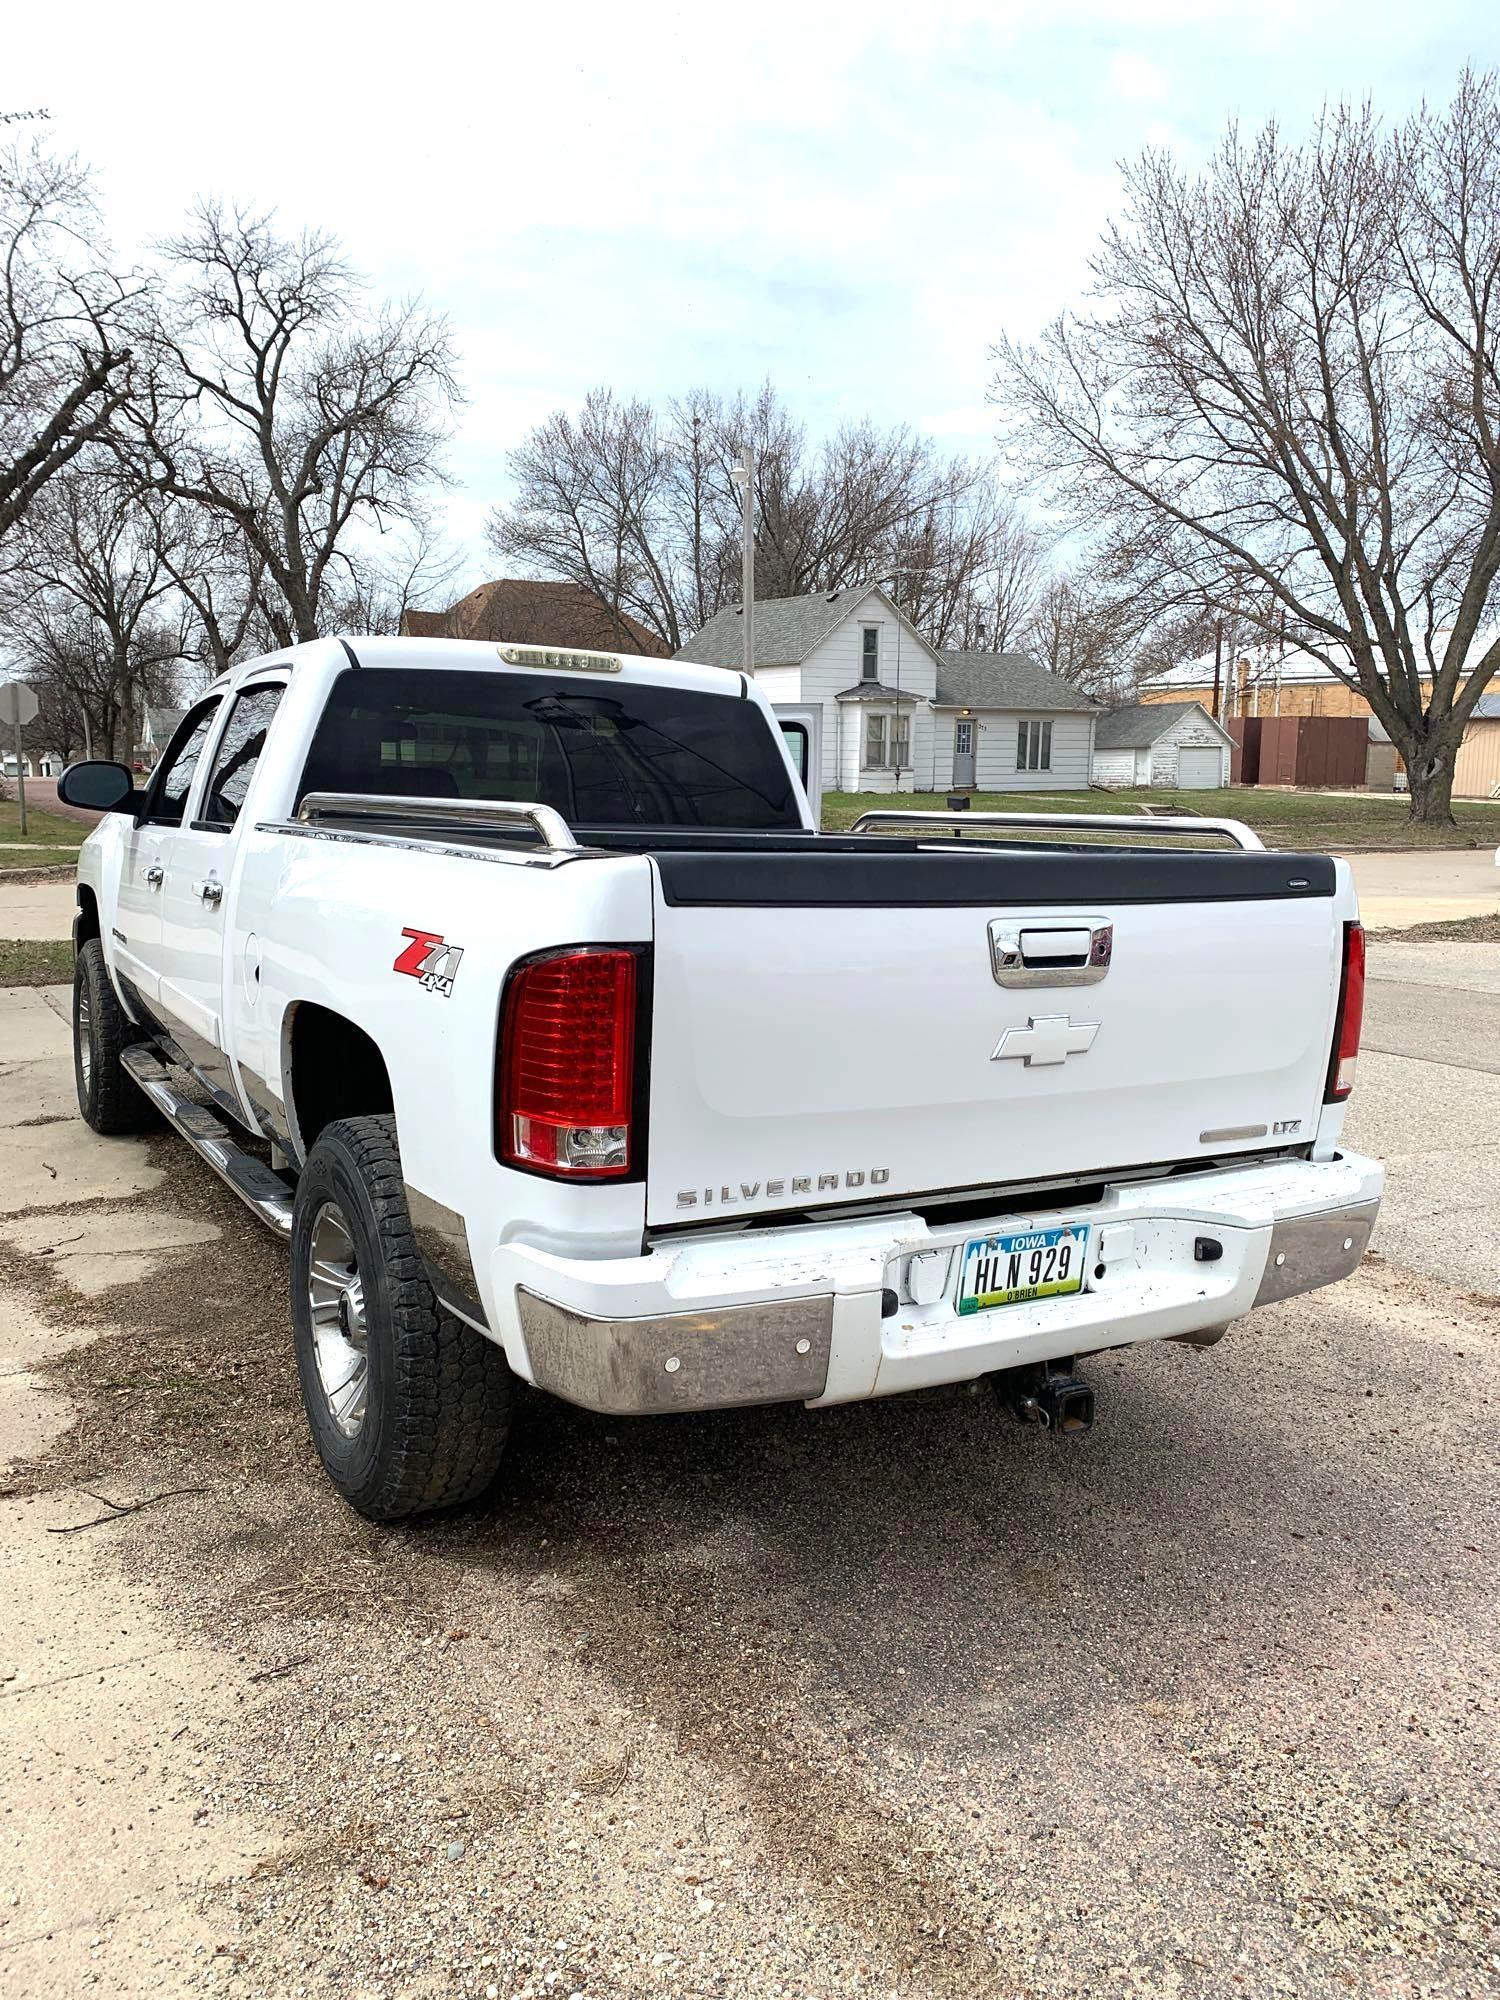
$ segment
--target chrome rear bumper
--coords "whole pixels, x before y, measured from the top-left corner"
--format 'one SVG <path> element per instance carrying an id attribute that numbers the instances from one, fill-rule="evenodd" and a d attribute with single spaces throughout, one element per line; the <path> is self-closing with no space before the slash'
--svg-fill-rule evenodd
<path id="1" fill-rule="evenodd" d="M 516 1300 L 536 1384 L 572 1403 L 606 1414 L 649 1414 L 813 1399 L 822 1394 L 828 1375 L 833 1316 L 832 1295 L 605 1322 L 573 1311 L 520 1287 Z"/>
<path id="2" fill-rule="evenodd" d="M 640 1257 L 585 1259 L 510 1240 L 493 1251 L 487 1278 L 496 1328 L 518 1372 L 566 1400 L 614 1416 L 798 1401 L 820 1406 L 895 1394 L 1151 1340 L 1188 1338 L 1223 1326 L 1256 1308 L 1334 1283 L 1357 1269 L 1376 1219 L 1384 1174 L 1379 1162 L 1341 1153 L 1332 1160 L 1276 1159 L 1139 1183 L 1119 1182 L 1092 1204 L 948 1223 L 904 1211 L 742 1234 L 694 1233 L 649 1246 Z M 996 1226 L 1042 1228 L 1064 1223 L 1096 1231 L 1084 1290 L 966 1314 L 957 1299 L 966 1242 Z"/>
<path id="3" fill-rule="evenodd" d="M 1359 1266 L 1379 1213 L 1379 1201 L 1366 1201 L 1341 1209 L 1284 1218 L 1274 1225 L 1264 1273 L 1253 1304 L 1257 1307 L 1326 1286 L 1347 1277 Z"/>

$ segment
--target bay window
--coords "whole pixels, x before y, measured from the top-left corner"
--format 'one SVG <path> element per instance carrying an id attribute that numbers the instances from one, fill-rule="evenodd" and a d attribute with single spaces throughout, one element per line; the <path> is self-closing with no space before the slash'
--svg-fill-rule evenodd
<path id="1" fill-rule="evenodd" d="M 888 715 L 884 713 L 867 713 L 865 717 L 864 753 L 863 762 L 865 768 L 880 770 L 889 768 L 899 771 L 910 768 L 910 715 Z"/>

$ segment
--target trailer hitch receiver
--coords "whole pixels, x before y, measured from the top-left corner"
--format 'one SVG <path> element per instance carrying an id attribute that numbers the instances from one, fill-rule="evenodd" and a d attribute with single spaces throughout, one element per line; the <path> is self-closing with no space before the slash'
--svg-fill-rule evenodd
<path id="1" fill-rule="evenodd" d="M 1071 1372 L 1071 1361 L 1030 1365 L 1001 1372 L 993 1377 L 996 1393 L 1017 1421 L 1039 1424 L 1054 1436 L 1081 1435 L 1092 1428 L 1095 1415 L 1095 1390 Z"/>

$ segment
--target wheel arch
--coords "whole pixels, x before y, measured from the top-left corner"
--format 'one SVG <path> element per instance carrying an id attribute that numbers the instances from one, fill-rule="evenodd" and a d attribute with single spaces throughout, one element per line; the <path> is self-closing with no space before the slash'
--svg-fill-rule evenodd
<path id="1" fill-rule="evenodd" d="M 395 1113 L 394 1095 L 388 1066 L 375 1038 L 354 1020 L 318 1002 L 303 1000 L 288 1006 L 282 1022 L 281 1053 L 287 1119 L 298 1154 L 305 1161 L 325 1125 L 342 1118 Z"/>
<path id="2" fill-rule="evenodd" d="M 73 926 L 73 937 L 75 956 L 85 943 L 94 938 L 103 938 L 97 896 L 92 886 L 79 882 L 76 891 L 76 910 Z"/>

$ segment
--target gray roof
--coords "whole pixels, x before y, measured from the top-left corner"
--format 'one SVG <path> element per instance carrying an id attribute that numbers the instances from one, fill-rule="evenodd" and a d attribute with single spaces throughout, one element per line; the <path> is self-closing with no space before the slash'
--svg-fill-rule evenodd
<path id="1" fill-rule="evenodd" d="M 1487 693 L 1480 696 L 1472 712 L 1472 719 L 1491 719 L 1500 720 L 1500 693 Z"/>
<path id="2" fill-rule="evenodd" d="M 761 600 L 755 602 L 755 650 L 758 665 L 798 664 L 825 637 L 870 590 L 869 584 L 836 593 Z M 721 609 L 674 657 L 688 662 L 733 669 L 743 666 L 742 610 L 738 604 Z"/>
<path id="3" fill-rule="evenodd" d="M 1024 653 L 937 651 L 935 703 L 940 706 L 1020 710 L 1091 711 L 1099 705 Z M 875 587 L 866 581 L 839 592 L 757 601 L 755 608 L 755 650 L 758 664 L 768 666 L 800 663 Z M 743 661 L 742 607 L 735 605 L 722 609 L 675 656 L 699 664 L 737 669 Z M 860 699 L 893 693 L 875 683 L 843 691 L 836 699 Z"/>
<path id="4" fill-rule="evenodd" d="M 1187 715 L 1197 710 L 1210 720 L 1201 703 L 1194 701 L 1143 703 L 1115 709 L 1100 715 L 1096 726 L 1095 745 L 1099 750 L 1147 748 Z"/>
<path id="5" fill-rule="evenodd" d="M 994 709 L 1091 711 L 1098 704 L 1043 666 L 1029 654 L 970 651 L 943 651 L 938 654 L 936 705 Z"/>
<path id="6" fill-rule="evenodd" d="M 836 694 L 834 700 L 839 701 L 898 701 L 902 703 L 921 703 L 925 698 L 907 689 L 898 691 L 877 681 L 862 681 Z"/>

